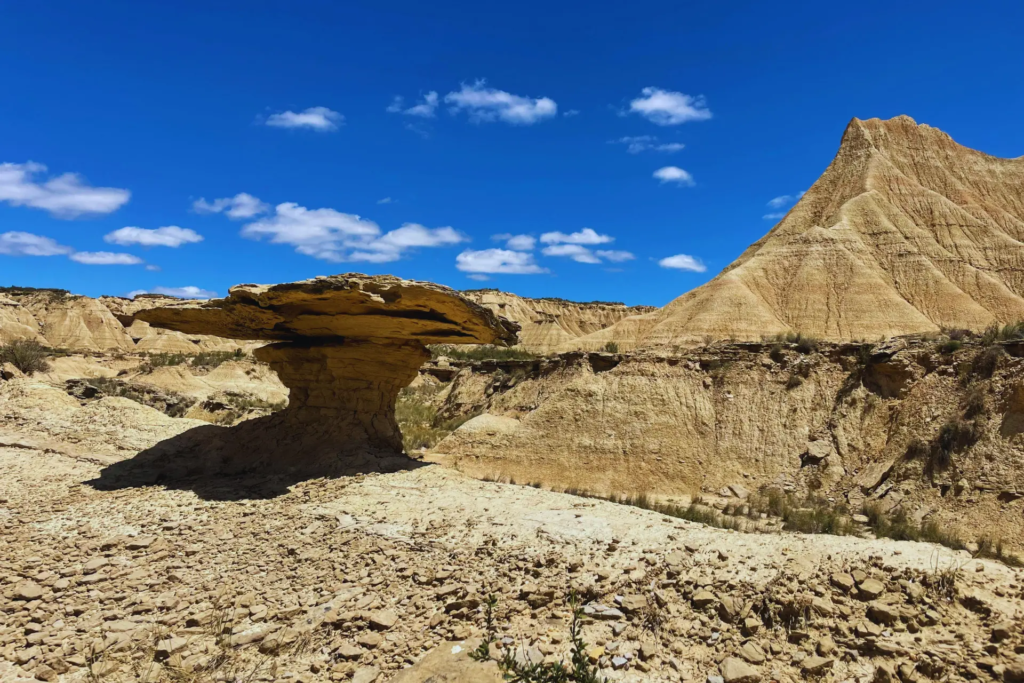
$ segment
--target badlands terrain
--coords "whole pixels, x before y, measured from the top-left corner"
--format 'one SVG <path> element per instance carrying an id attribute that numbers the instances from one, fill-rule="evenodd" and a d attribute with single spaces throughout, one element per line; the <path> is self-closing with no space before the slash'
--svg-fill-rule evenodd
<path id="1" fill-rule="evenodd" d="M 352 273 L 278 285 L 239 285 L 224 299 L 201 303 L 156 296 L 88 298 L 59 290 L 0 288 L 0 681 L 419 681 L 691 681 L 711 683 L 824 680 L 888 683 L 936 680 L 1024 681 L 1024 304 L 1019 241 L 1024 233 L 1021 159 L 999 160 L 959 146 L 941 131 L 900 118 L 851 122 L 833 164 L 785 218 L 717 278 L 662 308 L 524 298 L 494 290 L 458 292 L 433 284 Z"/>

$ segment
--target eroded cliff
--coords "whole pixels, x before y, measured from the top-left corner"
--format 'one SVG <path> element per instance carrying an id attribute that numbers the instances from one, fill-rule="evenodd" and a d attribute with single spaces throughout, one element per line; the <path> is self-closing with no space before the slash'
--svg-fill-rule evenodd
<path id="1" fill-rule="evenodd" d="M 752 344 L 723 345 L 675 356 L 575 353 L 548 360 L 476 364 L 462 369 L 446 390 L 441 410 L 446 416 L 477 415 L 436 446 L 437 458 L 476 476 L 503 476 L 559 488 L 584 489 L 599 493 L 699 494 L 738 484 L 752 491 L 764 485 L 834 497 L 857 507 L 868 497 L 888 507 L 902 506 L 917 519 L 937 519 L 970 537 L 987 528 L 1019 546 L 1024 545 L 1024 359 L 1024 345 L 970 345 L 954 353 L 941 353 L 938 342 L 917 339 L 874 346 L 826 345 L 805 355 L 793 347 Z"/>

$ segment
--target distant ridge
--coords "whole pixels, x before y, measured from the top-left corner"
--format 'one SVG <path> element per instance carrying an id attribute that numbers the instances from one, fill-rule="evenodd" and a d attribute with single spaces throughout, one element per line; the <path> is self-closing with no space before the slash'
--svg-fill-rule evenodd
<path id="1" fill-rule="evenodd" d="M 800 332 L 827 340 L 847 341 L 935 331 L 943 327 L 981 329 L 991 324 L 1024 319 L 1024 157 L 1003 160 L 960 145 L 942 131 L 901 115 L 889 120 L 854 118 L 845 129 L 838 153 L 823 174 L 778 224 L 710 282 L 685 294 L 652 314 L 630 317 L 562 348 L 596 349 L 613 340 L 624 350 L 689 344 L 709 338 L 751 340 L 782 332 Z"/>

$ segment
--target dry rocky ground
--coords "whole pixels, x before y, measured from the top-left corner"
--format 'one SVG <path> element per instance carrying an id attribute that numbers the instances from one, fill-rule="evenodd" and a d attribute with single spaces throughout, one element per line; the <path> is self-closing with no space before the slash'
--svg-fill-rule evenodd
<path id="1" fill-rule="evenodd" d="M 521 661 L 558 662 L 570 657 L 571 594 L 581 597 L 586 659 L 607 680 L 730 683 L 813 680 L 859 681 L 1024 680 L 1024 573 L 1003 564 L 931 544 L 792 533 L 747 534 L 704 526 L 639 508 L 524 486 L 474 480 L 452 469 L 410 461 L 406 470 L 300 481 L 283 474 L 178 478 L 151 485 L 104 475 L 106 469 L 177 435 L 210 422 L 169 415 L 168 397 L 190 396 L 192 409 L 232 390 L 242 396 L 274 398 L 284 389 L 262 366 L 236 359 L 211 370 L 189 364 L 141 369 L 139 357 L 52 358 L 49 372 L 23 378 L 6 368 L 0 380 L 0 639 L 0 681 L 389 681 L 497 681 L 498 668 L 466 657 L 487 633 L 487 597 L 496 597 L 492 655 L 510 652 Z M 465 375 L 435 395 L 446 407 L 483 392 L 498 406 L 512 387 L 494 387 L 491 374 L 437 364 L 417 384 Z M 124 382 L 135 393 L 85 395 L 95 378 Z M 614 378 L 613 368 L 590 368 L 590 374 Z M 543 386 L 520 376 L 522 389 Z"/>
<path id="2" fill-rule="evenodd" d="M 51 425 L 46 448 L 0 446 L 0 676 L 0 680 L 131 681 L 388 680 L 432 650 L 446 656 L 485 632 L 483 599 L 497 595 L 497 644 L 531 658 L 553 660 L 566 656 L 571 589 L 585 599 L 587 654 L 608 680 L 718 681 L 746 683 L 763 680 L 1023 680 L 1021 622 L 1024 579 L 1017 570 L 932 545 L 824 536 L 742 534 L 706 527 L 625 506 L 513 485 L 476 481 L 437 466 L 300 483 L 275 497 L 273 480 L 220 479 L 107 490 L 96 483 L 104 460 L 81 456 L 81 448 L 66 448 Z M 134 433 L 155 423 L 136 418 L 107 438 L 159 439 Z M 461 680 L 495 680 L 492 668 L 469 662 Z M 189 426 L 142 406 L 149 416 L 171 420 L 170 432 Z M 403 680 L 429 680 L 412 668 Z"/>

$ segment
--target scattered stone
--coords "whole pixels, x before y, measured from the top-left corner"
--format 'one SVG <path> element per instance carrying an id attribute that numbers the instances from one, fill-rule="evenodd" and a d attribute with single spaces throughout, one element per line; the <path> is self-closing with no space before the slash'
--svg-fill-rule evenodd
<path id="1" fill-rule="evenodd" d="M 371 614 L 368 620 L 369 626 L 376 630 L 389 630 L 398 622 L 398 616 L 394 611 L 388 610 L 380 610 Z"/>
<path id="2" fill-rule="evenodd" d="M 14 597 L 19 600 L 26 601 L 31 601 L 39 599 L 43 596 L 44 592 L 43 588 L 34 582 L 30 581 L 24 581 L 16 585 Z"/>
<path id="3" fill-rule="evenodd" d="M 737 650 L 737 655 L 749 663 L 756 665 L 763 664 L 766 660 L 766 655 L 760 646 L 753 641 L 748 641 Z"/>
<path id="4" fill-rule="evenodd" d="M 378 679 L 382 671 L 377 666 L 370 666 L 368 667 L 361 667 L 355 671 L 351 680 L 354 683 L 372 683 Z"/>
<path id="5" fill-rule="evenodd" d="M 833 666 L 834 660 L 829 658 L 813 655 L 805 658 L 801 663 L 801 669 L 807 674 L 817 676 L 822 674 Z"/>
<path id="6" fill-rule="evenodd" d="M 728 657 L 719 664 L 720 672 L 725 683 L 758 683 L 761 678 L 760 672 L 740 659 L 735 657 Z"/>
<path id="7" fill-rule="evenodd" d="M 700 590 L 693 596 L 692 601 L 695 608 L 702 609 L 718 602 L 718 598 L 712 593 L 706 590 Z"/>
<path id="8" fill-rule="evenodd" d="M 875 600 L 885 592 L 885 586 L 877 580 L 872 578 L 868 578 L 858 584 L 858 597 L 866 601 Z"/>

